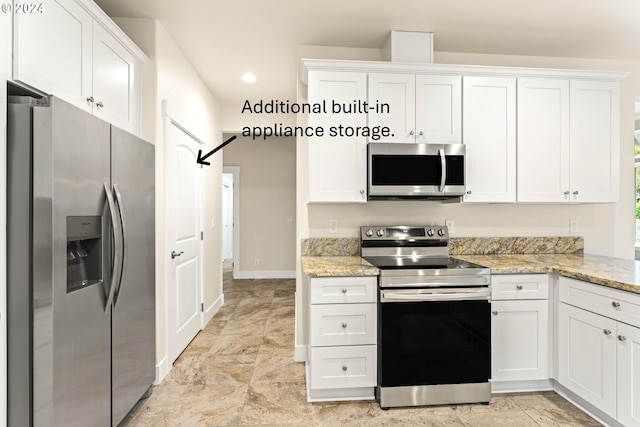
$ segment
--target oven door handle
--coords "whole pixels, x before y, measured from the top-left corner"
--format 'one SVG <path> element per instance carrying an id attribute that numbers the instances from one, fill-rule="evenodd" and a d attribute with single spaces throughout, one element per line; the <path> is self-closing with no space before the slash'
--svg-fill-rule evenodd
<path id="1" fill-rule="evenodd" d="M 483 300 L 490 301 L 491 291 L 488 287 L 487 289 L 476 289 L 467 291 L 451 290 L 447 292 L 440 290 L 417 292 L 403 292 L 395 290 L 391 291 L 386 291 L 382 290 L 380 293 L 380 303 L 391 302 L 420 302 L 443 301 L 460 301 Z"/>
<path id="2" fill-rule="evenodd" d="M 414 288 L 423 287 L 446 286 L 488 286 L 491 281 L 491 277 L 488 275 L 477 275 L 473 276 L 421 276 L 417 277 L 408 276 L 404 277 L 400 276 L 394 277 L 383 276 L 380 281 L 381 287 L 410 287 Z"/>

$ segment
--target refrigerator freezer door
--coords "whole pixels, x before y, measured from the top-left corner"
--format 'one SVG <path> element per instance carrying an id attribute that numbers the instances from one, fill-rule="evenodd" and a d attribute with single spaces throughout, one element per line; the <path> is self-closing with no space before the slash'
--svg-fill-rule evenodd
<path id="1" fill-rule="evenodd" d="M 50 108 L 34 107 L 34 262 L 34 424 L 73 427 L 110 425 L 110 386 L 111 380 L 110 357 L 110 331 L 111 315 L 104 310 L 110 277 L 111 255 L 109 219 L 106 213 L 103 183 L 109 180 L 109 125 L 85 112 L 58 99 L 52 98 Z M 67 249 L 67 219 L 71 216 L 101 217 L 102 278 L 92 284 L 70 292 L 67 287 L 68 254 Z"/>
<path id="2" fill-rule="evenodd" d="M 117 204 L 124 219 L 124 258 L 122 280 L 116 291 L 112 313 L 112 389 L 113 409 L 112 426 L 117 425 L 151 386 L 155 378 L 155 203 L 154 146 L 113 126 L 111 131 L 112 181 Z"/>

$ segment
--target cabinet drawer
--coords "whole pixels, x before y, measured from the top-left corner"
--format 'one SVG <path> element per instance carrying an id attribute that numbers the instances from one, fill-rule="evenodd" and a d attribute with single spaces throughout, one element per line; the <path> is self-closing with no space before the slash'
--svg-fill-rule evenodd
<path id="1" fill-rule="evenodd" d="M 548 299 L 548 274 L 521 274 L 517 275 L 492 275 L 492 300 L 519 300 L 542 299 Z"/>
<path id="2" fill-rule="evenodd" d="M 370 303 L 368 304 L 345 304 L 323 305 L 312 305 L 310 313 L 310 346 L 319 346 L 356 345 L 376 344 L 376 304 Z"/>
<path id="3" fill-rule="evenodd" d="M 325 347 L 312 348 L 310 366 L 311 388 L 316 389 L 371 387 L 376 386 L 376 361 L 375 357 L 376 349 L 375 344 L 365 346 Z"/>
<path id="4" fill-rule="evenodd" d="M 377 285 L 377 276 L 368 276 L 366 277 L 343 277 L 311 278 L 311 304 L 359 303 L 368 302 L 376 302 L 377 295 L 376 291 Z"/>
<path id="5" fill-rule="evenodd" d="M 639 327 L 640 327 L 640 295 L 635 294 L 565 277 L 559 277 L 559 288 L 560 301 L 578 307 L 582 308 L 613 319 Z"/>

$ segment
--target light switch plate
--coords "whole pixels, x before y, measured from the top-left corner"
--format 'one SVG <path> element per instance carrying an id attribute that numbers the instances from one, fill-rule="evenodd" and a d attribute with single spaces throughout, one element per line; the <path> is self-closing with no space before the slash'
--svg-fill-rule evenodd
<path id="1" fill-rule="evenodd" d="M 336 220 L 329 220 L 329 234 L 337 234 L 338 232 L 338 221 Z"/>
<path id="2" fill-rule="evenodd" d="M 578 231 L 578 221 L 574 219 L 573 219 L 571 220 L 570 221 L 570 233 L 577 233 Z"/>
<path id="3" fill-rule="evenodd" d="M 445 225 L 446 225 L 448 229 L 449 235 L 451 235 L 455 234 L 455 222 L 452 220 L 445 220 Z"/>

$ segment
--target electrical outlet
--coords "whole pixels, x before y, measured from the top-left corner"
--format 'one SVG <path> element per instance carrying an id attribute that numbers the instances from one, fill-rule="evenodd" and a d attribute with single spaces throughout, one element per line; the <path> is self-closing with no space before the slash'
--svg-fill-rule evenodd
<path id="1" fill-rule="evenodd" d="M 451 235 L 455 234 L 455 221 L 451 220 L 445 220 L 445 225 L 446 225 L 448 229 L 449 235 Z"/>
<path id="2" fill-rule="evenodd" d="M 260 265 L 260 261 L 257 257 L 254 261 L 254 266 L 258 266 Z"/>
<path id="3" fill-rule="evenodd" d="M 329 220 L 329 234 L 337 234 L 338 232 L 338 221 L 336 220 Z"/>
<path id="4" fill-rule="evenodd" d="M 213 230 L 215 227 L 215 218 L 213 217 L 211 217 L 211 229 Z"/>
<path id="5" fill-rule="evenodd" d="M 574 219 L 573 219 L 571 220 L 570 221 L 570 233 L 577 233 L 578 231 L 578 221 Z"/>

